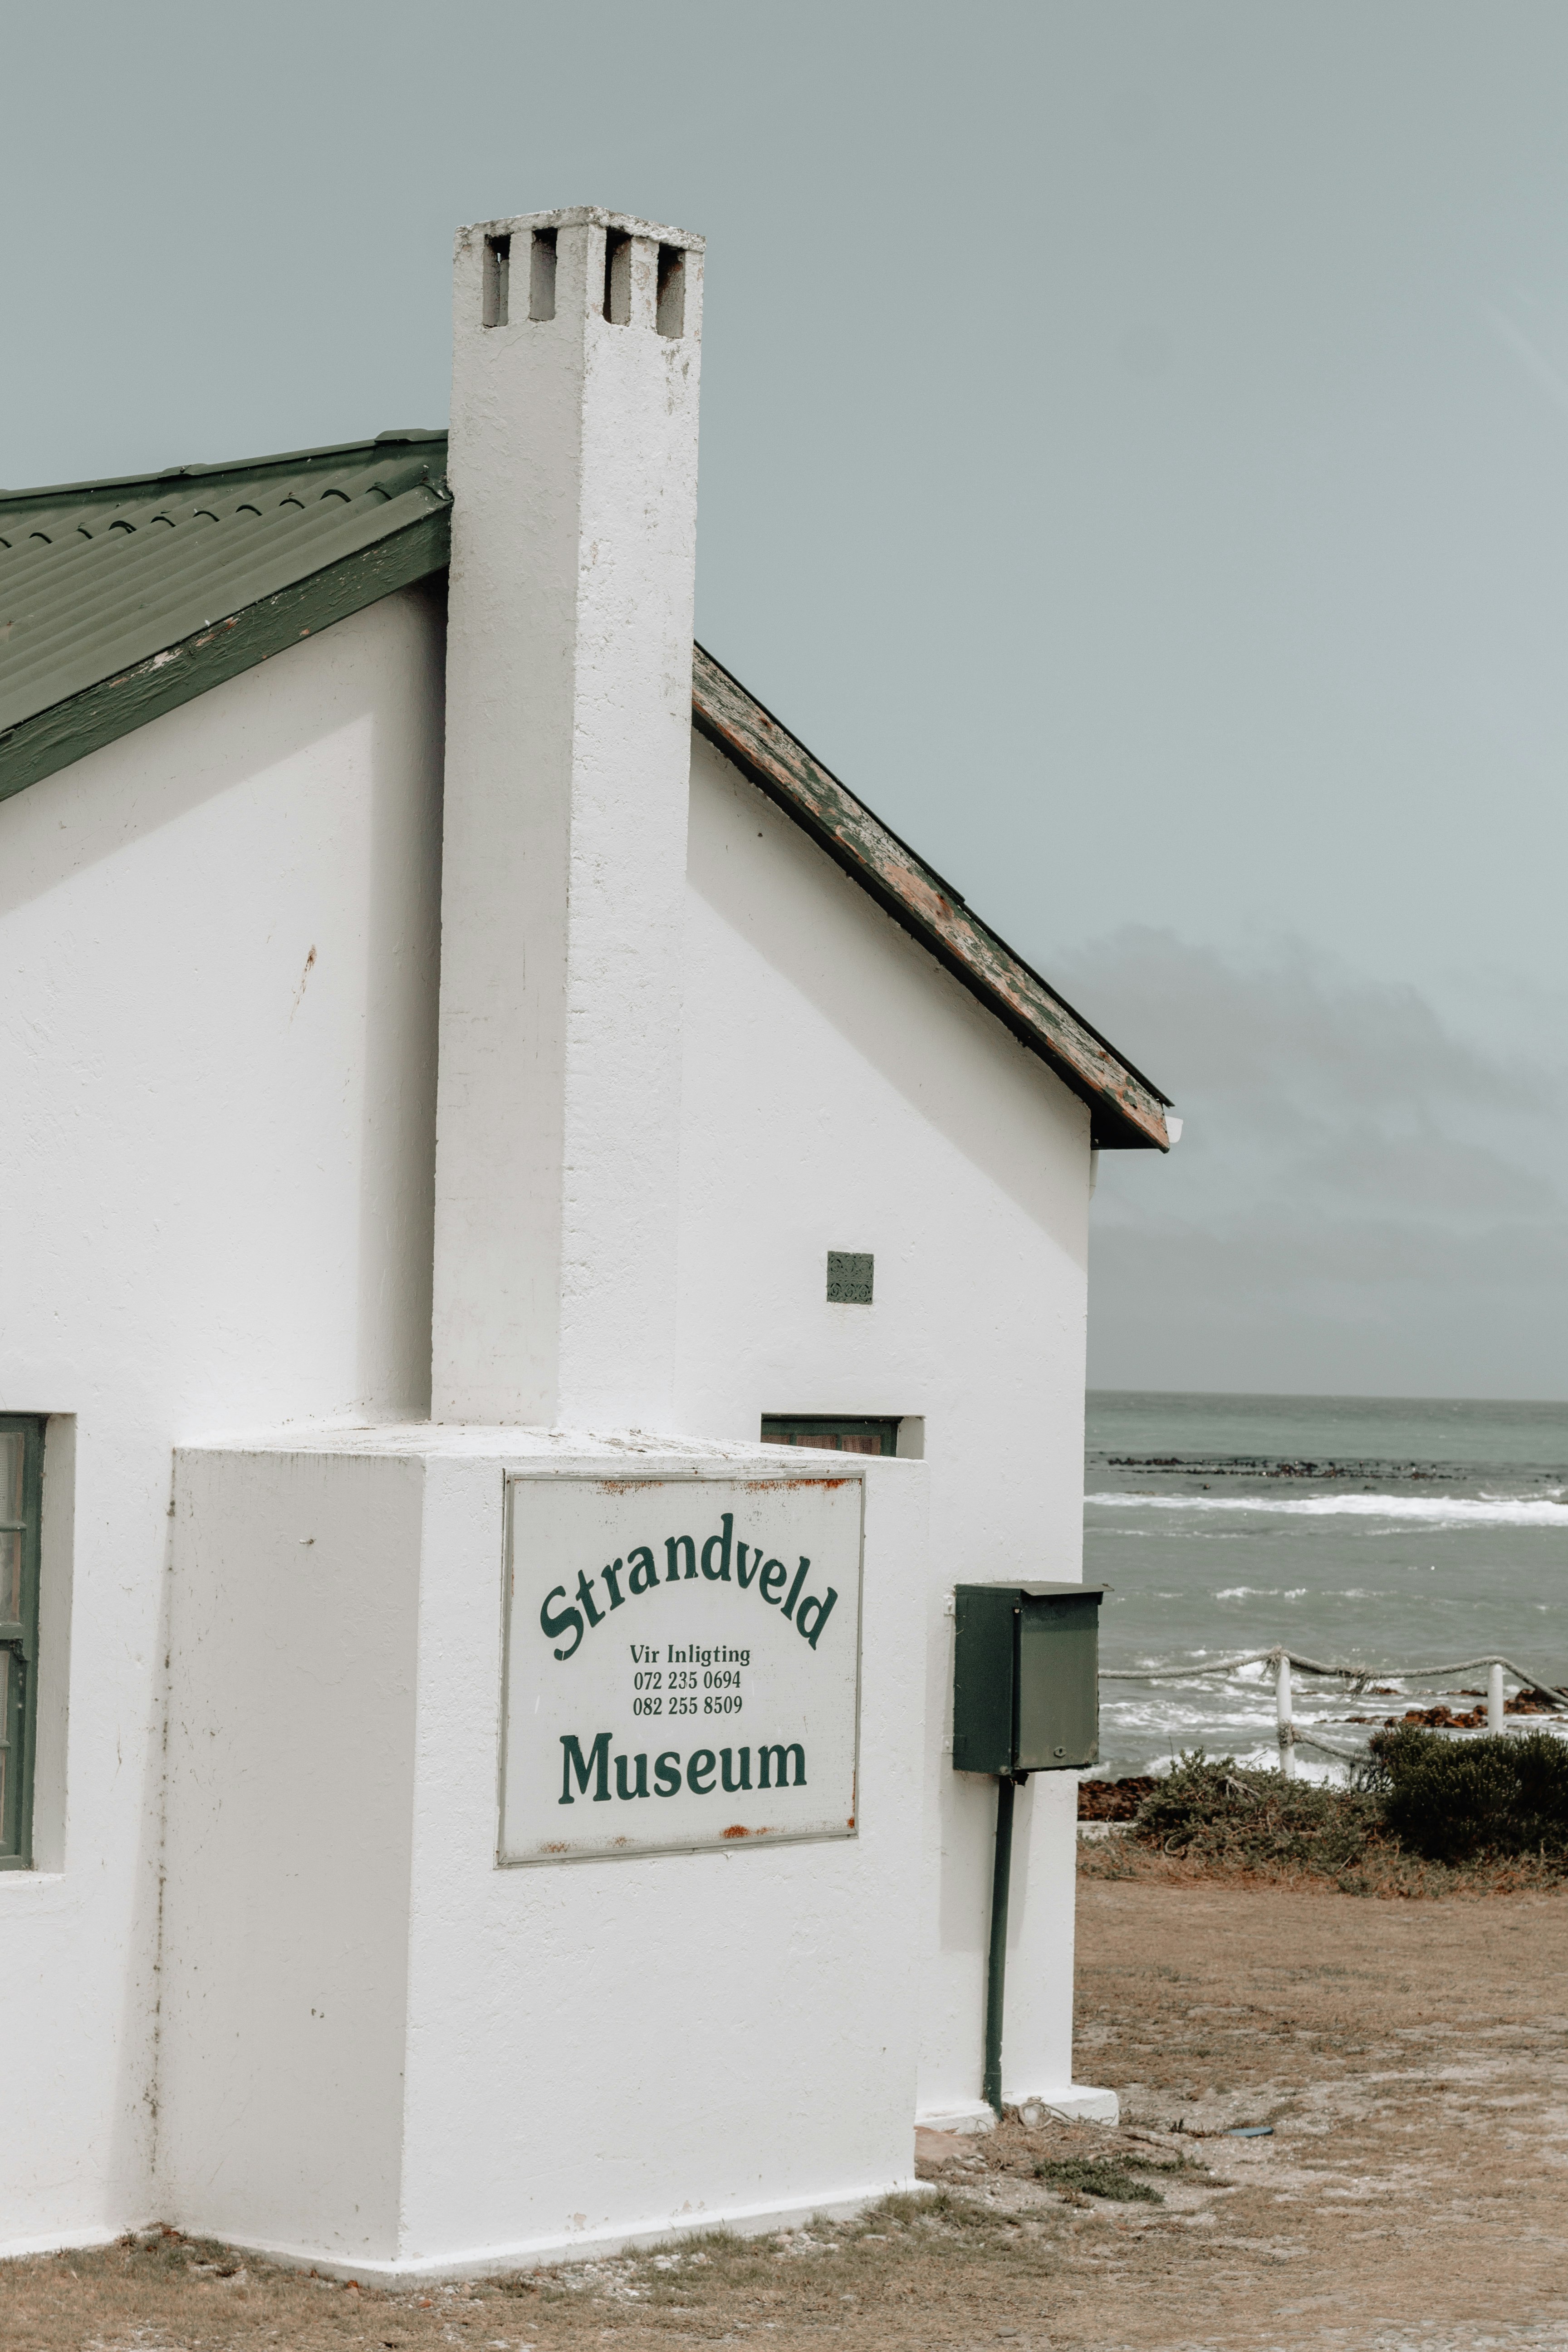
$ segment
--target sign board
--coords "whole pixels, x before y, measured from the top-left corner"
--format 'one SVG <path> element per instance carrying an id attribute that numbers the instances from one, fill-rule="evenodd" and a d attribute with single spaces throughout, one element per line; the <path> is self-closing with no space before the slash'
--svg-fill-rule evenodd
<path id="1" fill-rule="evenodd" d="M 793 1475 L 743 1478 L 515 1476 L 508 1480 L 505 1671 L 500 1862 L 517 1864 L 855 1834 L 863 1488 L 858 1477 Z"/>

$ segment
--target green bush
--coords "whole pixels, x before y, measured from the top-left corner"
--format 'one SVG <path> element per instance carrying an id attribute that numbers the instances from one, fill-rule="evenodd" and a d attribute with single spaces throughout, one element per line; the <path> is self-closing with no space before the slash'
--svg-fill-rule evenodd
<path id="1" fill-rule="evenodd" d="M 1520 1738 L 1478 1735 L 1456 1741 L 1418 1727 L 1401 1726 L 1373 1735 L 1364 1784 L 1379 1803 L 1387 1827 L 1407 1850 L 1432 1860 L 1452 1863 L 1485 1857 L 1536 1855 L 1550 1859 L 1568 1856 L 1568 1742 L 1539 1731 Z"/>
<path id="2" fill-rule="evenodd" d="M 1289 1780 L 1277 1770 L 1242 1770 L 1230 1757 L 1213 1761 L 1198 1749 L 1184 1755 L 1139 1806 L 1133 1834 L 1170 1853 L 1239 1868 L 1291 1867 L 1335 1874 L 1359 1863 L 1384 1824 L 1379 1797 L 1367 1791 Z"/>
<path id="3" fill-rule="evenodd" d="M 1139 1806 L 1131 1835 L 1141 1845 L 1205 1869 L 1279 1878 L 1326 1877 L 1348 1892 L 1439 1893 L 1457 1871 L 1464 1884 L 1517 1884 L 1521 1869 L 1530 1883 L 1552 1884 L 1568 1874 L 1568 1743 L 1539 1731 L 1521 1738 L 1475 1736 L 1454 1740 L 1420 1726 L 1402 1725 L 1373 1736 L 1368 1759 L 1349 1787 L 1289 1780 L 1278 1770 L 1239 1768 L 1231 1757 L 1211 1761 L 1201 1750 L 1184 1754 Z"/>

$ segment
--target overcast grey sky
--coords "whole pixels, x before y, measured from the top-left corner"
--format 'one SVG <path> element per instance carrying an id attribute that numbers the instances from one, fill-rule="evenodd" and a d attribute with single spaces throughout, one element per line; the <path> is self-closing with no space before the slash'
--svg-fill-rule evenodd
<path id="1" fill-rule="evenodd" d="M 703 639 L 1175 1097 L 1190 1124 L 1173 1160 L 1108 1156 L 1097 1205 L 1092 1368 L 1105 1383 L 1563 1396 L 1563 892 L 1568 839 L 1568 6 L 1492 0 L 1102 0 L 1020 6 L 676 0 L 652 6 L 277 0 L 268 7 L 1 4 L 6 98 L 0 477 L 14 486 L 332 441 L 446 418 L 449 235 L 456 222 L 563 202 L 600 201 L 708 234 L 700 604 Z"/>

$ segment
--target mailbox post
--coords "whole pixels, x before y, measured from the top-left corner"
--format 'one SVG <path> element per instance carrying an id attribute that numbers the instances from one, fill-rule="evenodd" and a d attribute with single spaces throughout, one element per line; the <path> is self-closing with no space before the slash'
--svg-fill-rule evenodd
<path id="1" fill-rule="evenodd" d="M 1016 1790 L 1033 1771 L 1081 1769 L 1098 1759 L 1098 1620 L 1103 1588 L 1069 1582 L 1022 1585 L 958 1585 L 954 1598 L 955 1637 L 952 1763 L 955 1769 L 995 1775 L 999 1787 L 989 1948 L 983 2096 L 1001 2114 L 1001 2061 L 1012 1830 Z"/>

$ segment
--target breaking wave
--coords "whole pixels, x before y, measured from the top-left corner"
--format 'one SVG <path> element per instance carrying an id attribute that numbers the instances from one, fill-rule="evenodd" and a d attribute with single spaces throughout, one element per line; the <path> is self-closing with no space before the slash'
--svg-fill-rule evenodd
<path id="1" fill-rule="evenodd" d="M 1106 1492 L 1085 1496 L 1085 1505 L 1175 1512 L 1307 1517 L 1349 1517 L 1399 1521 L 1433 1527 L 1496 1526 L 1542 1528 L 1568 1534 L 1568 1504 L 1542 1498 L 1436 1496 L 1364 1493 L 1289 1497 L 1268 1496 L 1174 1496 L 1126 1492 Z"/>

